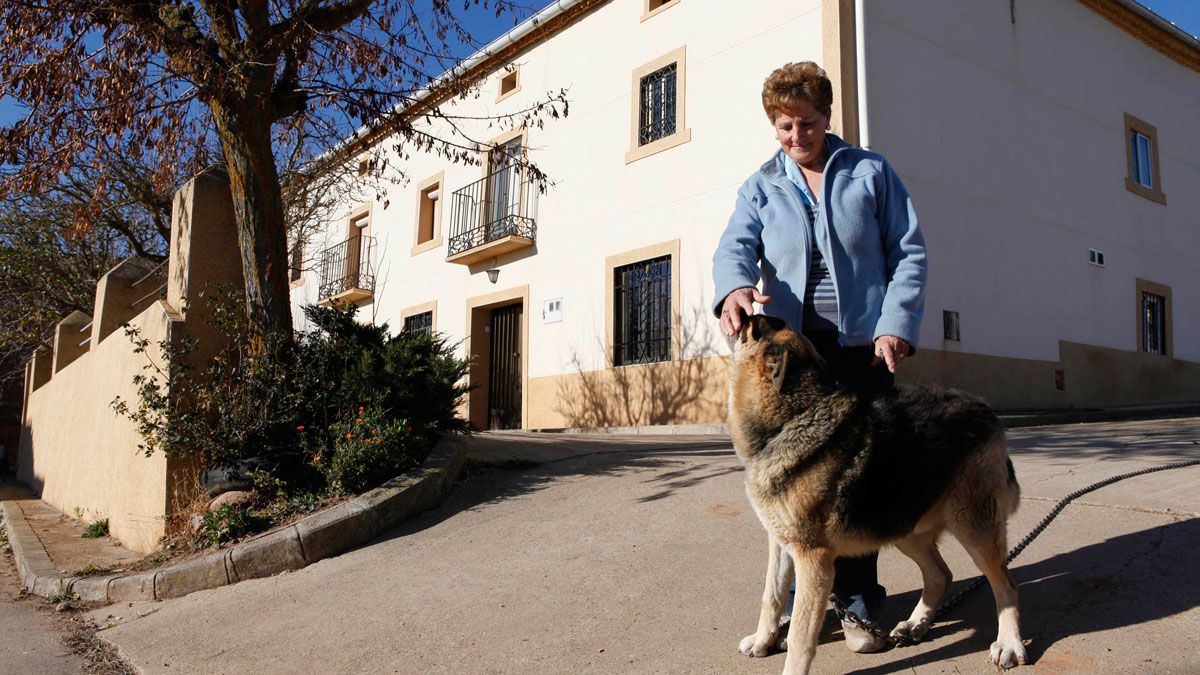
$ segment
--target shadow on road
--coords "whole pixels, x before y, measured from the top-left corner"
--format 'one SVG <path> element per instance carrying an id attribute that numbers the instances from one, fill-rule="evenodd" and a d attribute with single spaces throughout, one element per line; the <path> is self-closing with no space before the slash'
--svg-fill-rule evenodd
<path id="1" fill-rule="evenodd" d="M 1193 518 L 1113 538 L 1026 565 L 1017 560 L 1011 571 L 1019 584 L 1023 634 L 1029 642 L 1030 662 L 1035 662 L 1054 644 L 1068 636 L 1119 629 L 1184 613 L 1200 605 L 1200 575 L 1196 575 L 1195 542 L 1200 541 L 1200 519 Z M 984 654 L 995 637 L 996 623 L 991 592 L 985 585 L 935 624 L 924 642 L 940 644 L 937 648 L 908 657 L 903 649 L 893 651 L 898 661 L 853 673 L 889 673 L 975 653 Z M 889 598 L 888 622 L 898 621 L 916 603 L 916 591 Z M 962 631 L 971 631 L 965 638 L 950 639 Z M 1042 537 L 1054 537 L 1053 525 Z M 951 590 L 952 594 L 965 582 L 959 582 Z"/>
<path id="2" fill-rule="evenodd" d="M 1028 455 L 1076 460 L 1082 457 L 1097 459 L 1133 459 L 1144 458 L 1150 460 L 1188 459 L 1200 456 L 1200 441 L 1193 426 L 1182 426 L 1161 420 L 1126 424 L 1107 436 L 1091 433 L 1080 433 L 1077 425 L 1029 428 L 1009 432 L 1009 450 L 1015 457 Z"/>

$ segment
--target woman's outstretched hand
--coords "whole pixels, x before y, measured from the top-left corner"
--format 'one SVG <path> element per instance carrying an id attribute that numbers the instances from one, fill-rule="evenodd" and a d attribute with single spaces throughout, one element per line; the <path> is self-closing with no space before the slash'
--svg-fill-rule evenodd
<path id="1" fill-rule="evenodd" d="M 731 292 L 726 297 L 723 304 L 720 322 L 722 330 L 726 336 L 734 336 L 740 331 L 744 318 L 754 314 L 753 303 L 765 304 L 770 301 L 770 297 L 760 294 L 756 288 L 750 287 L 744 287 Z"/>

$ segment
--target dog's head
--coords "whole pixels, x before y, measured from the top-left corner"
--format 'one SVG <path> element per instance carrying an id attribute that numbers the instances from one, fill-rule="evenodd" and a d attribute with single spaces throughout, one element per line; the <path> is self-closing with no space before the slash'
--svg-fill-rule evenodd
<path id="1" fill-rule="evenodd" d="M 766 429 L 776 426 L 797 413 L 817 391 L 825 378 L 826 365 L 811 342 L 781 319 L 765 315 L 754 315 L 746 319 L 734 341 L 733 367 L 729 394 L 730 420 L 742 424 Z"/>

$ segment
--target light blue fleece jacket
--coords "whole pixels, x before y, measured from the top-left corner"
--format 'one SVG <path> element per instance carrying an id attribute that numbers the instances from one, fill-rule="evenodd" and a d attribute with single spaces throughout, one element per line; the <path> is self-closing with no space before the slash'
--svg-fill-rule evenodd
<path id="1" fill-rule="evenodd" d="M 762 310 L 796 328 L 802 327 L 803 299 L 813 244 L 825 257 L 837 292 L 840 343 L 845 346 L 868 345 L 881 335 L 894 335 L 916 347 L 923 308 L 927 272 L 925 244 L 909 194 L 896 173 L 881 155 L 854 147 L 830 133 L 824 139 L 831 153 L 825 169 L 821 203 L 826 215 L 813 226 L 796 187 L 785 173 L 783 162 L 792 161 L 781 149 L 739 188 L 735 209 L 713 255 L 713 273 L 716 291 L 712 311 L 718 318 L 726 295 L 739 288 L 754 287 L 762 280 L 762 292 L 772 298 Z"/>

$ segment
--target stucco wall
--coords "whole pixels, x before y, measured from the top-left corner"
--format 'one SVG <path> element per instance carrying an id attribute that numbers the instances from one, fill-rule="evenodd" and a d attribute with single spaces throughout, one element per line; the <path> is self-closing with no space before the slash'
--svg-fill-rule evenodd
<path id="1" fill-rule="evenodd" d="M 132 421 L 115 413 L 111 405 L 116 395 L 136 406 L 138 398 L 132 379 L 147 363 L 148 354 L 134 354 L 134 344 L 119 329 L 62 369 L 28 396 L 17 478 L 38 491 L 43 500 L 69 515 L 79 508 L 87 521 L 109 518 L 110 534 L 132 550 L 149 553 L 164 535 L 168 492 L 167 461 L 160 453 L 147 458 L 136 449 L 142 439 Z M 161 363 L 154 346 L 171 334 L 173 324 L 165 305 L 159 301 L 128 322 L 152 345 L 150 354 Z"/>

